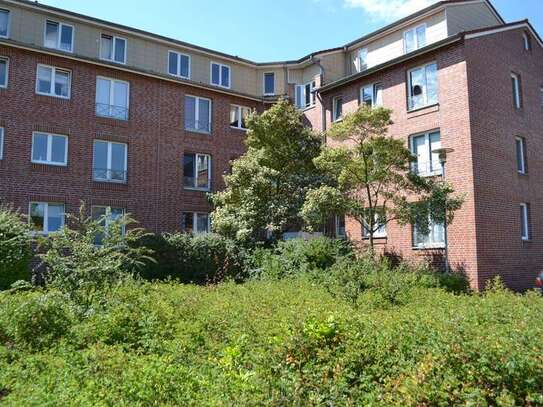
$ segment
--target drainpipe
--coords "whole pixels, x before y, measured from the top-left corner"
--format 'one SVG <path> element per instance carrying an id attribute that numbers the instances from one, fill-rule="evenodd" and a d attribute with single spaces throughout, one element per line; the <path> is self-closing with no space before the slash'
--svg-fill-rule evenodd
<path id="1" fill-rule="evenodd" d="M 323 133 L 324 141 L 326 145 L 326 137 L 324 133 L 326 130 L 326 110 L 324 105 L 323 100 L 318 90 L 323 84 L 324 80 L 325 70 L 321 63 L 321 59 L 317 59 L 312 56 L 310 60 L 320 67 L 320 84 L 315 93 L 316 98 L 318 99 L 321 106 L 321 130 Z"/>

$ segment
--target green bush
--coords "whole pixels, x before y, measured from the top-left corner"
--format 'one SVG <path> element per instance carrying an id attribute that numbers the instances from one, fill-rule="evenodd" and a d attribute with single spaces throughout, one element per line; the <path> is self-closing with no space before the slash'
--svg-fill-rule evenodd
<path id="1" fill-rule="evenodd" d="M 29 228 L 27 223 L 23 221 L 19 213 L 6 206 L 0 206 L 0 290 L 8 289 L 14 282 L 21 280 L 28 280 L 29 276 L 29 261 L 31 256 Z"/>
<path id="2" fill-rule="evenodd" d="M 274 249 L 258 249 L 252 254 L 251 264 L 253 268 L 253 274 L 258 277 L 279 279 L 281 278 L 292 277 L 306 273 L 325 270 L 332 266 L 342 259 L 348 258 L 353 256 L 353 250 L 349 243 L 345 241 L 323 237 L 309 240 L 297 239 L 279 242 Z"/>
<path id="3" fill-rule="evenodd" d="M 140 270 L 140 276 L 148 280 L 159 280 L 172 279 L 185 283 L 194 283 L 199 284 L 216 283 L 229 278 L 240 280 L 244 278 L 246 253 L 245 249 L 236 242 L 216 234 L 193 235 L 181 233 L 177 234 L 151 235 L 140 239 L 137 245 L 153 249 L 155 262 L 147 262 L 146 266 Z"/>

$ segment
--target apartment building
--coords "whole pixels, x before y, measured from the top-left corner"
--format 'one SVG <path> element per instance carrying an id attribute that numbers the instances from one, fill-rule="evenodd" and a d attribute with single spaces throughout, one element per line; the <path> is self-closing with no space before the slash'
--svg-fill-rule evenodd
<path id="1" fill-rule="evenodd" d="M 392 108 L 394 122 L 389 133 L 404 141 L 418 158 L 413 170 L 425 176 L 444 176 L 434 150 L 439 147 L 454 148 L 447 161 L 446 179 L 467 199 L 448 229 L 450 266 L 466 273 L 475 289 L 483 288 L 488 279 L 500 274 L 513 289 L 530 288 L 543 260 L 543 182 L 540 177 L 543 123 L 543 42 L 528 21 L 506 23 L 488 0 L 445 0 L 341 47 L 316 52 L 295 61 L 258 63 L 161 36 L 25 0 L 0 0 L 0 200 L 12 203 L 30 217 L 38 233 L 54 232 L 64 224 L 67 213 L 76 213 L 83 200 L 92 216 L 108 215 L 109 220 L 129 211 L 147 230 L 204 233 L 210 230 L 208 192 L 223 188 L 223 174 L 229 171 L 230 161 L 244 153 L 245 117 L 251 110 L 263 111 L 281 97 L 288 97 L 303 112 L 308 125 L 321 132 L 363 103 Z M 406 227 L 390 224 L 380 230 L 378 244 L 388 252 L 407 258 L 429 257 L 442 264 L 445 246 L 445 225 L 433 225 L 429 234 L 418 233 L 416 226 Z M 350 219 L 336 219 L 335 233 L 362 242 L 367 237 L 363 227 Z"/>

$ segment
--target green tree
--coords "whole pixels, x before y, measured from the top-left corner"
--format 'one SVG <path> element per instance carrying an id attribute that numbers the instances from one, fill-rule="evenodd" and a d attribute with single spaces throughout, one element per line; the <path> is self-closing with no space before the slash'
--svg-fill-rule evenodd
<path id="1" fill-rule="evenodd" d="M 420 177 L 411 170 L 411 165 L 415 159 L 402 141 L 388 136 L 388 126 L 392 124 L 390 110 L 383 108 L 373 108 L 363 105 L 354 113 L 345 116 L 342 121 L 334 124 L 326 135 L 337 143 L 340 147 L 325 147 L 315 161 L 316 167 L 326 173 L 334 182 L 328 185 L 324 185 L 310 191 L 302 209 L 302 215 L 309 229 L 318 228 L 333 215 L 345 215 L 355 219 L 366 229 L 372 251 L 374 247 L 374 236 L 380 227 L 394 221 L 400 224 L 416 224 L 422 233 L 428 232 L 430 220 L 437 223 L 452 222 L 455 211 L 461 207 L 464 198 L 452 195 L 454 191 L 450 185 L 435 177 Z"/>
<path id="2" fill-rule="evenodd" d="M 301 228 L 303 223 L 299 213 L 304 202 L 307 191 L 318 187 L 323 181 L 322 173 L 316 168 L 313 160 L 319 155 L 323 139 L 315 134 L 303 124 L 301 114 L 287 100 L 282 100 L 260 115 L 254 114 L 248 118 L 247 153 L 233 162 L 231 174 L 225 176 L 226 189 L 210 196 L 215 208 L 212 217 L 214 230 L 218 233 L 243 241 L 255 241 L 263 239 L 265 230 L 277 237 L 288 228 Z"/>
<path id="3" fill-rule="evenodd" d="M 28 278 L 29 272 L 29 263 L 31 252 L 30 248 L 31 238 L 28 223 L 24 221 L 21 215 L 10 206 L 0 205 L 0 290 L 7 288 L 16 281 Z"/>

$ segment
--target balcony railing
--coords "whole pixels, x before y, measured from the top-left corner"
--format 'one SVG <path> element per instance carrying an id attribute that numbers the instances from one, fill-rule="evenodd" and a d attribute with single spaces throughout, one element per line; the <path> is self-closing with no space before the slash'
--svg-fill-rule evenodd
<path id="1" fill-rule="evenodd" d="M 127 171 L 117 170 L 105 169 L 93 168 L 93 179 L 96 181 L 104 182 L 123 183 L 127 183 Z"/>
<path id="2" fill-rule="evenodd" d="M 202 121 L 186 119 L 185 122 L 185 130 L 186 130 L 205 133 L 210 133 L 211 131 L 211 123 L 208 121 Z"/>
<path id="3" fill-rule="evenodd" d="M 433 176 L 438 176 L 442 175 L 442 167 L 440 163 L 431 161 L 433 162 L 416 162 L 412 163 L 412 172 L 422 177 Z"/>
<path id="4" fill-rule="evenodd" d="M 128 120 L 128 115 L 129 109 L 125 107 L 110 105 L 108 104 L 96 103 L 96 112 L 97 116 L 104 117 L 112 118 L 122 120 Z"/>

